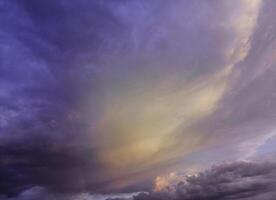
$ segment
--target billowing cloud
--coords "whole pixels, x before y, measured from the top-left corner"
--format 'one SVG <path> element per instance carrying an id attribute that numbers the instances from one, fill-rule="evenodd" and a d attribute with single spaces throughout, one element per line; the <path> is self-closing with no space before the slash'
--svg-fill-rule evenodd
<path id="1" fill-rule="evenodd" d="M 134 200 L 194 200 L 198 199 L 205 200 L 218 199 L 222 200 L 231 199 L 236 200 L 247 199 L 262 200 L 260 199 L 273 200 L 276 195 L 275 189 L 276 185 L 276 167 L 275 163 L 263 163 L 237 162 L 235 163 L 230 163 L 214 166 L 211 168 L 198 174 L 192 176 L 188 176 L 176 185 L 172 187 L 168 186 L 161 191 L 149 193 L 141 193 L 133 197 Z"/>
<path id="2" fill-rule="evenodd" d="M 33 187 L 24 191 L 16 197 L 12 198 L 0 198 L 2 200 L 29 200 L 40 199 L 73 200 L 75 199 L 82 200 L 129 200 L 193 200 L 200 199 L 205 200 L 218 199 L 222 200 L 227 199 L 240 200 L 242 199 L 247 200 L 259 200 L 263 199 L 270 200 L 274 200 L 276 193 L 275 191 L 276 187 L 276 164 L 272 162 L 265 162 L 261 163 L 251 162 L 246 162 L 242 162 L 226 163 L 214 166 L 206 170 L 194 175 L 186 175 L 178 178 L 180 180 L 174 184 L 170 184 L 158 191 L 147 193 L 142 192 L 138 193 L 101 195 L 85 193 L 75 195 L 71 194 L 53 193 L 44 188 L 36 186 Z M 166 178 L 176 179 L 176 174 L 171 174 Z"/>

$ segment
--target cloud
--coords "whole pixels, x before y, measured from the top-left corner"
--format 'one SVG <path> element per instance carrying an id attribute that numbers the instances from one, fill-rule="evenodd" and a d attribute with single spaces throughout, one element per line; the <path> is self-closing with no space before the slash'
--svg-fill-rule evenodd
<path id="1" fill-rule="evenodd" d="M 100 1 L 94 2 L 83 0 L 73 3 L 64 0 L 43 2 L 35 0 L 23 1 L 0 0 L 0 86 L 0 181 L 0 193 L 12 196 L 32 188 L 37 191 L 33 186 L 60 192 L 117 192 L 150 190 L 152 182 L 156 175 L 171 168 L 189 168 L 193 165 L 205 167 L 218 161 L 244 157 L 249 152 L 254 152 L 275 129 L 275 50 L 275 3 L 271 1 L 216 1 L 212 2 L 190 1 L 177 1 L 173 3 L 166 1 Z"/>
<path id="2" fill-rule="evenodd" d="M 35 186 L 22 192 L 16 197 L 9 197 L 0 196 L 0 200 L 22 200 L 45 199 L 69 200 L 73 199 L 84 200 L 98 200 L 102 199 L 115 200 L 182 200 L 197 200 L 195 199 L 208 200 L 215 199 L 226 200 L 230 199 L 235 200 L 250 200 L 272 200 L 275 198 L 276 180 L 276 164 L 273 162 L 251 162 L 239 161 L 241 162 L 226 163 L 214 166 L 195 175 L 183 176 L 177 178 L 175 174 L 169 176 L 170 180 L 174 175 L 174 181 L 178 179 L 178 183 L 173 182 L 173 184 L 168 185 L 159 191 L 154 191 L 149 193 L 141 192 L 125 194 L 105 194 L 105 195 L 85 193 L 74 194 L 58 193 L 52 192 L 42 187 Z"/>
<path id="3" fill-rule="evenodd" d="M 132 193 L 127 193 L 107 194 L 100 194 L 80 193 L 76 194 L 66 193 L 68 194 L 62 193 L 55 193 L 50 191 L 45 188 L 38 186 L 34 186 L 30 188 L 23 191 L 15 197 L 9 197 L 1 196 L 0 194 L 0 200 L 35 200 L 39 199 L 44 200 L 48 200 L 52 199 L 57 200 L 101 200 L 112 199 L 116 198 L 132 200 L 134 195 L 136 195 L 140 192 Z"/>
<path id="4" fill-rule="evenodd" d="M 249 156 L 250 152 L 255 152 L 260 144 L 274 133 L 275 128 L 272 122 L 274 118 L 273 100 L 275 97 L 273 92 L 270 92 L 275 84 L 275 70 L 274 53 L 275 52 L 274 37 L 275 27 L 269 18 L 273 17 L 273 11 L 275 8 L 275 3 L 271 1 L 264 1 L 259 12 L 259 17 L 256 22 L 256 26 L 249 39 L 250 47 L 246 57 L 240 62 L 237 65 L 233 71 L 235 77 L 231 85 L 226 94 L 221 102 L 221 108 L 211 117 L 203 122 L 200 126 L 206 130 L 207 130 L 208 134 L 217 137 L 218 141 L 226 140 L 225 145 L 229 144 L 231 149 L 239 149 L 238 156 L 243 157 Z M 244 146 L 249 146 L 245 148 Z"/>
<path id="5" fill-rule="evenodd" d="M 235 200 L 248 199 L 260 200 L 263 199 L 271 200 L 275 198 L 276 193 L 275 192 L 276 183 L 275 179 L 276 175 L 276 163 L 263 163 L 241 162 L 236 162 L 234 163 L 228 163 L 215 166 L 196 175 L 187 177 L 180 182 L 175 186 L 164 188 L 164 190 L 160 192 L 154 192 L 147 194 L 143 193 L 133 196 L 135 200 L 193 200 L 199 199 L 204 200 L 218 199 L 222 200 L 231 199 Z"/>

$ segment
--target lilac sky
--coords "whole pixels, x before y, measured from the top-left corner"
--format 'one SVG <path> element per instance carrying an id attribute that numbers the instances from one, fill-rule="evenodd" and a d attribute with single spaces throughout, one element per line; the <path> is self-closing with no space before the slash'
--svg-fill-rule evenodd
<path id="1" fill-rule="evenodd" d="M 251 200 L 275 200 L 276 182 L 275 161 L 276 143 L 276 0 L 216 0 L 212 1 L 188 0 L 77 0 L 0 0 L 0 200 L 69 199 L 91 200 L 112 198 L 117 199 L 151 200 L 238 199 L 247 198 Z M 220 180 L 226 177 L 229 185 L 222 187 Z M 209 183 L 214 184 L 215 190 L 208 190 Z M 218 177 L 214 183 L 213 177 Z M 194 185 L 200 185 L 200 190 Z"/>

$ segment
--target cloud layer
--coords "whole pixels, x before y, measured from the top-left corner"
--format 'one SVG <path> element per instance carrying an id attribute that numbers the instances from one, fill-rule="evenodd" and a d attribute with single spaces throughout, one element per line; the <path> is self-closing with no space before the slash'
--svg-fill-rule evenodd
<path id="1" fill-rule="evenodd" d="M 273 200 L 276 195 L 275 188 L 276 190 L 276 167 L 275 163 L 259 163 L 237 162 L 235 163 L 231 163 L 214 166 L 210 169 L 202 172 L 196 175 L 187 177 L 177 184 L 176 186 L 164 188 L 164 192 L 155 192 L 147 194 L 143 193 L 133 197 L 134 200 L 194 200 L 198 199 L 205 200 L 213 200 L 217 199 L 222 200 L 230 199 L 237 200 L 246 199 L 255 200 L 259 200 L 263 199 L 268 200 Z"/>
<path id="2" fill-rule="evenodd" d="M 214 166 L 195 175 L 189 176 L 183 176 L 181 180 L 176 184 L 165 187 L 160 191 L 156 192 L 133 194 L 120 194 L 98 195 L 86 193 L 76 195 L 52 193 L 43 188 L 36 186 L 24 191 L 16 197 L 12 198 L 8 198 L 0 197 L 1 200 L 33 200 L 37 199 L 76 200 L 74 199 L 83 200 L 144 200 L 195 200 L 199 199 L 204 200 L 216 200 L 214 199 L 225 200 L 231 199 L 234 200 L 273 200 L 276 195 L 275 188 L 276 190 L 276 164 L 272 162 L 255 163 L 253 162 L 236 162 L 234 163 L 227 163 Z"/>
<path id="3" fill-rule="evenodd" d="M 204 169 L 214 163 L 226 160 L 249 159 L 257 159 L 258 155 L 269 156 L 275 152 L 276 80 L 275 54 L 276 50 L 276 27 L 274 23 L 276 4 L 273 0 L 242 0 L 205 2 L 188 0 L 171 2 L 167 1 L 92 1 L 82 0 L 74 3 L 64 0 L 37 1 L 0 0 L 0 195 L 15 196 L 26 190 L 34 187 L 55 193 L 81 193 L 85 192 L 102 193 L 150 191 L 156 176 L 179 170 Z"/>

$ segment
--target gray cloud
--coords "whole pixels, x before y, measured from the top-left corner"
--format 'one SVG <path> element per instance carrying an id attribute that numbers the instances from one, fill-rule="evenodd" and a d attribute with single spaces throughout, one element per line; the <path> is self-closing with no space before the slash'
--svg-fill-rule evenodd
<path id="1" fill-rule="evenodd" d="M 71 200 L 75 199 L 86 200 L 102 199 L 115 200 L 189 200 L 195 200 L 199 199 L 204 200 L 226 200 L 230 199 L 235 200 L 242 200 L 240 199 L 249 200 L 274 200 L 276 193 L 275 191 L 276 187 L 276 164 L 272 162 L 265 162 L 261 163 L 253 162 L 235 162 L 233 163 L 227 163 L 214 166 L 195 175 L 183 178 L 183 180 L 176 185 L 165 188 L 160 192 L 156 192 L 135 194 L 99 195 L 84 193 L 75 195 L 71 194 L 54 193 L 44 188 L 36 186 L 33 187 L 24 191 L 16 197 L 9 198 L 0 196 L 0 200 L 19 200 L 48 199 L 54 199 L 61 200 L 66 199 Z"/>
<path id="2" fill-rule="evenodd" d="M 276 195 L 275 188 L 276 190 L 276 167 L 275 163 L 259 163 L 237 162 L 235 163 L 224 164 L 215 166 L 205 171 L 201 172 L 197 175 L 188 177 L 184 180 L 173 187 L 169 187 L 162 192 L 153 192 L 148 194 L 144 193 L 134 196 L 134 200 L 198 200 L 196 199 L 205 200 L 213 200 L 217 199 L 222 200 L 231 199 L 236 200 L 247 199 L 262 200 L 264 199 L 269 200 L 273 200 Z"/>

